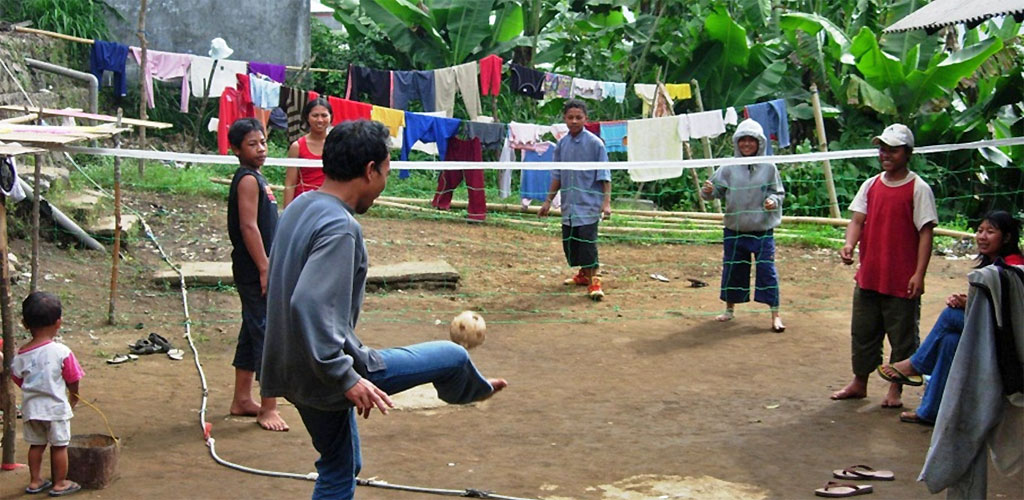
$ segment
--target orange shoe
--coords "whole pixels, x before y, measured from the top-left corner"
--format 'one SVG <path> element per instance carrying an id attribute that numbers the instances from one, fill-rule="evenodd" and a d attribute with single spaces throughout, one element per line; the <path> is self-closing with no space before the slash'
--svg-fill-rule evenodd
<path id="1" fill-rule="evenodd" d="M 566 279 L 563 283 L 568 286 L 574 285 L 579 286 L 588 286 L 591 284 L 591 280 L 583 274 L 582 268 L 576 275 L 570 278 Z"/>
<path id="2" fill-rule="evenodd" d="M 605 294 L 604 293 L 601 286 L 601 278 L 595 276 L 591 279 L 591 283 L 588 287 L 588 295 L 592 300 L 597 301 L 602 300 Z"/>

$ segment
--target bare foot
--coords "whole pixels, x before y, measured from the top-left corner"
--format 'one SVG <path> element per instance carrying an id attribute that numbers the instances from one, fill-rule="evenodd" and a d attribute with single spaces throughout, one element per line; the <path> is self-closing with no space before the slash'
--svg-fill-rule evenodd
<path id="1" fill-rule="evenodd" d="M 281 432 L 287 432 L 290 428 L 282 418 L 277 410 L 268 410 L 266 411 L 260 410 L 257 415 L 257 423 L 265 430 Z"/>
<path id="2" fill-rule="evenodd" d="M 855 379 L 842 389 L 833 393 L 830 397 L 834 400 L 859 399 L 865 398 L 867 394 L 866 391 L 867 385 L 866 381 L 855 377 Z"/>
<path id="3" fill-rule="evenodd" d="M 731 321 L 734 317 L 734 313 L 732 309 L 728 309 L 722 314 L 715 317 L 716 321 L 722 322 Z"/>
<path id="4" fill-rule="evenodd" d="M 774 316 L 772 320 L 772 331 L 778 333 L 784 332 L 786 327 L 779 316 Z"/>
<path id="5" fill-rule="evenodd" d="M 493 389 L 491 393 L 481 398 L 476 401 L 484 401 L 488 399 L 508 386 L 508 382 L 504 379 L 498 378 L 493 379 L 487 379 L 488 383 L 492 386 Z"/>
<path id="6" fill-rule="evenodd" d="M 258 416 L 261 406 L 251 399 L 245 401 L 233 401 L 230 408 L 230 414 L 234 416 Z"/>
<path id="7" fill-rule="evenodd" d="M 901 399 L 902 393 L 902 385 L 893 383 L 891 383 L 886 396 L 883 400 L 882 405 L 883 408 L 902 408 L 903 404 Z"/>
<path id="8" fill-rule="evenodd" d="M 907 377 L 921 375 L 913 367 L 909 359 L 907 359 L 891 364 L 892 365 L 883 364 L 880 369 L 888 376 L 895 379 L 900 378 L 900 373 Z M 897 370 L 901 373 L 894 372 L 893 369 Z"/>

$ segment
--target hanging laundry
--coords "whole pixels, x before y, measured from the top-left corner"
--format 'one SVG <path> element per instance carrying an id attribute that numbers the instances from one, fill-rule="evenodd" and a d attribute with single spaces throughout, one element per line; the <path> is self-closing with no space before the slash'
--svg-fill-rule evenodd
<path id="1" fill-rule="evenodd" d="M 538 100 L 544 97 L 543 85 L 545 73 L 513 63 L 510 70 L 511 74 L 510 87 L 512 91 Z"/>
<path id="2" fill-rule="evenodd" d="M 483 150 L 500 150 L 502 147 L 508 135 L 508 128 L 506 124 L 500 123 L 484 123 L 472 121 L 465 123 L 467 137 L 480 139 Z"/>
<path id="3" fill-rule="evenodd" d="M 389 106 L 391 102 L 392 84 L 390 71 L 373 69 L 355 65 L 349 65 L 347 88 L 345 98 L 351 100 L 358 100 L 362 94 L 369 94 L 371 103 L 380 106 Z"/>
<path id="4" fill-rule="evenodd" d="M 788 112 L 786 103 L 782 98 L 767 102 L 747 105 L 745 109 L 747 117 L 755 120 L 761 125 L 767 138 L 777 140 L 780 147 L 788 147 L 790 143 L 788 124 Z M 766 144 L 766 155 L 772 154 L 772 144 L 770 140 Z"/>
<path id="5" fill-rule="evenodd" d="M 738 115 L 734 107 L 727 107 L 724 111 L 724 120 L 725 124 L 729 125 L 736 126 L 738 122 Z"/>
<path id="6" fill-rule="evenodd" d="M 456 66 L 434 70 L 435 92 L 435 109 L 446 111 L 449 118 L 454 110 L 454 100 L 456 87 L 461 94 L 470 119 L 475 119 L 481 111 L 480 97 L 478 83 L 478 66 L 474 61 Z"/>
<path id="7" fill-rule="evenodd" d="M 113 86 L 118 96 L 126 96 L 125 68 L 129 47 L 119 43 L 100 40 L 94 40 L 90 53 L 90 71 L 101 84 L 104 71 L 111 71 L 113 75 Z"/>
<path id="8" fill-rule="evenodd" d="M 545 98 L 549 99 L 556 98 L 568 98 L 572 91 L 572 77 L 554 73 L 545 73 L 542 88 Z"/>
<path id="9" fill-rule="evenodd" d="M 181 78 L 180 111 L 184 113 L 188 111 L 190 90 L 188 75 L 191 62 L 190 56 L 183 54 L 147 50 L 147 68 L 139 68 L 143 82 L 143 88 L 149 108 L 155 108 L 152 79 L 155 78 L 162 81 L 166 81 L 176 78 Z M 131 47 L 131 51 L 137 63 L 141 65 L 142 49 L 137 47 Z"/>
<path id="10" fill-rule="evenodd" d="M 245 73 L 239 73 L 235 75 L 236 79 L 236 90 L 238 90 L 238 97 L 240 117 L 255 117 L 255 107 L 252 98 L 249 76 Z"/>
<path id="11" fill-rule="evenodd" d="M 686 83 L 680 84 L 665 84 L 665 88 L 669 96 L 673 99 L 684 100 L 692 97 L 690 84 Z"/>
<path id="12" fill-rule="evenodd" d="M 302 111 L 309 99 L 309 93 L 302 89 L 294 88 L 283 86 L 280 93 L 280 98 L 279 107 L 286 113 L 287 119 L 287 134 L 289 144 L 296 141 L 299 137 L 304 136 L 302 118 Z"/>
<path id="13" fill-rule="evenodd" d="M 551 182 L 551 170 L 539 170 L 525 169 L 521 171 L 520 188 L 520 197 L 525 200 L 546 201 Z M 553 144 L 549 142 L 544 142 L 541 151 L 524 151 L 523 156 L 523 162 L 552 162 L 555 149 Z"/>
<path id="14" fill-rule="evenodd" d="M 550 130 L 550 127 L 542 126 L 536 124 L 526 123 L 511 122 L 508 124 L 510 141 L 512 149 L 527 149 L 542 141 L 542 136 Z"/>
<path id="15" fill-rule="evenodd" d="M 560 140 L 563 137 L 569 133 L 568 126 L 564 123 L 558 123 L 550 126 L 550 132 L 554 137 L 556 141 Z"/>
<path id="16" fill-rule="evenodd" d="M 371 115 L 370 119 L 380 122 L 387 126 L 392 137 L 397 137 L 399 131 L 405 124 L 405 111 L 379 106 L 372 106 Z"/>
<path id="17" fill-rule="evenodd" d="M 437 143 L 439 160 L 444 161 L 446 157 L 448 139 L 456 134 L 461 124 L 461 120 L 443 117 L 438 117 L 412 112 L 405 112 L 405 124 L 400 159 L 406 162 L 410 150 L 417 141 Z"/>
<path id="18" fill-rule="evenodd" d="M 392 71 L 392 107 L 401 110 L 407 110 L 410 100 L 419 100 L 422 104 L 423 110 L 429 112 L 435 111 L 436 97 L 434 71 Z"/>
<path id="19" fill-rule="evenodd" d="M 583 127 L 588 131 L 597 136 L 600 137 L 600 122 L 586 122 Z"/>
<path id="20" fill-rule="evenodd" d="M 466 170 L 443 170 L 439 172 L 437 189 L 431 204 L 440 210 L 449 210 L 451 203 L 453 192 L 465 179 L 468 191 L 468 220 L 483 221 L 486 217 L 486 198 L 484 182 L 484 171 L 480 169 L 468 169 Z M 448 141 L 446 161 L 459 161 L 482 162 L 482 154 L 481 143 L 479 139 L 462 140 L 452 136 Z"/>
<path id="21" fill-rule="evenodd" d="M 628 156 L 628 161 L 683 160 L 682 140 L 678 132 L 678 116 L 663 117 L 633 120 L 628 120 L 627 125 L 629 141 Z M 635 182 L 648 182 L 657 180 L 675 178 L 681 176 L 684 168 L 680 167 L 662 167 L 629 169 L 630 179 Z"/>
<path id="22" fill-rule="evenodd" d="M 501 77 L 503 60 L 498 55 L 491 54 L 479 60 L 479 75 L 480 79 L 481 95 L 488 96 L 488 95 L 497 96 L 500 90 Z"/>
<path id="23" fill-rule="evenodd" d="M 502 169 L 499 174 L 499 198 L 508 198 L 511 194 L 511 169 Z M 499 156 L 498 161 L 504 163 L 513 161 L 514 153 L 506 134 Z"/>
<path id="24" fill-rule="evenodd" d="M 572 86 L 571 97 L 578 97 L 597 100 L 601 100 L 603 97 L 603 89 L 602 82 L 579 78 L 572 78 Z"/>
<path id="25" fill-rule="evenodd" d="M 723 118 L 722 110 L 712 110 L 708 111 L 688 114 L 690 137 L 694 139 L 706 138 L 714 138 L 725 133 L 725 124 Z"/>
<path id="26" fill-rule="evenodd" d="M 281 84 L 285 83 L 286 75 L 286 67 L 282 65 L 273 64 L 261 62 L 249 61 L 249 72 L 266 76 L 271 80 Z"/>
<path id="27" fill-rule="evenodd" d="M 253 103 L 255 107 L 269 110 L 275 108 L 280 101 L 280 94 L 281 84 L 261 74 L 250 74 L 250 89 Z"/>
<path id="28" fill-rule="evenodd" d="M 606 152 L 623 152 L 627 150 L 625 142 L 627 135 L 627 125 L 625 121 L 609 121 L 600 123 L 599 137 L 604 141 Z"/>
<path id="29" fill-rule="evenodd" d="M 236 74 L 248 74 L 248 64 L 244 61 L 222 60 L 216 60 L 217 65 L 211 76 L 211 72 L 214 68 L 214 59 L 204 56 L 190 55 L 191 61 L 189 74 L 192 96 L 200 98 L 207 97 L 205 92 L 207 83 L 209 83 L 209 90 L 208 97 L 219 97 L 224 89 L 234 87 L 236 83 Z"/>
<path id="30" fill-rule="evenodd" d="M 678 122 L 677 131 L 679 138 L 683 141 L 689 141 L 691 137 L 690 128 L 690 117 L 686 114 L 678 115 Z"/>
<path id="31" fill-rule="evenodd" d="M 622 103 L 625 99 L 626 84 L 623 82 L 600 82 L 602 87 L 602 94 L 604 99 L 614 98 L 617 103 Z"/>
<path id="32" fill-rule="evenodd" d="M 652 103 L 657 90 L 657 85 L 653 84 L 642 84 L 638 83 L 634 85 L 634 93 L 649 105 Z"/>
<path id="33" fill-rule="evenodd" d="M 229 87 L 222 90 L 219 100 L 218 127 L 217 131 L 218 135 L 218 150 L 221 155 L 226 155 L 230 149 L 230 144 L 228 138 L 228 130 L 235 120 L 243 117 L 240 111 L 240 94 L 238 90 Z"/>
<path id="34" fill-rule="evenodd" d="M 371 119 L 374 106 L 370 104 L 339 98 L 332 96 L 328 96 L 327 99 L 332 111 L 332 126 L 335 126 L 344 121 L 348 121 L 364 119 L 368 120 Z"/>

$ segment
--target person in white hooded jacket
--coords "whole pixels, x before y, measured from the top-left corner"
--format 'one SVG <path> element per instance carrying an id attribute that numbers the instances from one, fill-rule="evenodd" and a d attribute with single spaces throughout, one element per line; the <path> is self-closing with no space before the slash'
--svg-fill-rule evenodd
<path id="1" fill-rule="evenodd" d="M 724 226 L 724 258 L 720 297 L 726 304 L 726 311 L 715 318 L 719 321 L 728 321 L 734 318 L 735 304 L 750 302 L 750 270 L 752 255 L 756 269 L 754 301 L 768 305 L 771 309 L 771 330 L 781 333 L 785 328 L 779 313 L 779 281 L 774 261 L 775 249 L 773 229 L 781 223 L 782 203 L 785 194 L 777 167 L 772 163 L 752 163 L 747 165 L 720 166 L 702 188 L 700 196 L 706 200 L 717 198 L 725 201 Z M 739 124 L 732 138 L 737 157 L 764 156 L 767 140 L 760 124 L 750 118 Z"/>

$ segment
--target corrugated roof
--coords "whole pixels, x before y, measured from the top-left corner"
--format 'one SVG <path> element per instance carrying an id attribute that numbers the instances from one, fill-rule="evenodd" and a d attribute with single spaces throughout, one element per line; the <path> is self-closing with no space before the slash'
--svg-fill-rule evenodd
<path id="1" fill-rule="evenodd" d="M 1014 16 L 1019 22 L 1024 20 L 1024 0 L 935 0 L 930 3 L 908 15 L 884 30 L 884 32 L 894 32 L 924 29 L 932 33 L 943 27 L 960 23 L 973 27 L 990 18 L 999 16 L 1010 15 Z"/>

